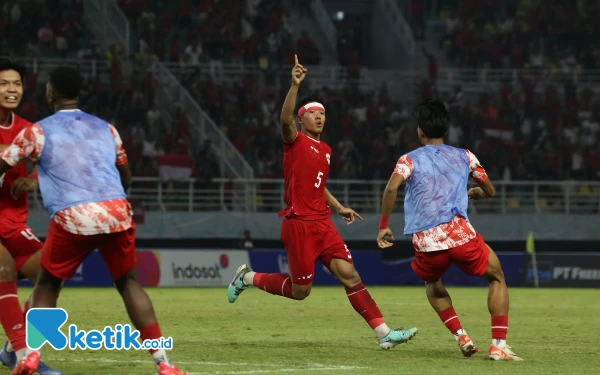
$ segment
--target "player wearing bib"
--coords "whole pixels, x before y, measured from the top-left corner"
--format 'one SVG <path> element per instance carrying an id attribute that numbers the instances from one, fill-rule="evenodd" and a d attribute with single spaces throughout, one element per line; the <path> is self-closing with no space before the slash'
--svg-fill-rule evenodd
<path id="1" fill-rule="evenodd" d="M 70 279 L 84 259 L 94 250 L 98 249 L 125 304 L 128 314 L 142 341 L 158 339 L 162 336 L 150 299 L 135 278 L 134 267 L 136 263 L 135 238 L 135 224 L 132 219 L 132 211 L 125 192 L 131 184 L 131 175 L 121 140 L 115 128 L 103 120 L 78 109 L 82 78 L 74 68 L 60 67 L 51 72 L 46 92 L 47 101 L 55 114 L 23 130 L 0 156 L 0 174 L 5 173 L 25 160 L 30 159 L 38 164 L 39 184 L 45 208 L 51 218 L 48 234 L 42 251 L 41 262 L 42 268 L 33 292 L 32 307 L 55 307 L 63 280 Z M 32 375 L 38 367 L 40 352 L 28 349 L 27 354 L 16 366 L 11 375 Z M 171 363 L 164 350 L 150 350 L 160 375 L 185 375 Z"/>
<path id="2" fill-rule="evenodd" d="M 351 305 L 365 320 L 374 331 L 382 349 L 389 349 L 411 339 L 417 332 L 416 328 L 405 330 L 392 330 L 387 326 L 379 309 L 362 282 L 354 266 L 351 254 L 330 218 L 331 210 L 338 213 L 351 225 L 356 217 L 363 220 L 356 212 L 341 205 L 326 187 L 332 149 L 319 138 L 325 124 L 325 107 L 319 99 L 309 98 L 299 101 L 296 113 L 302 131 L 298 132 L 294 119 L 294 109 L 299 85 L 306 77 L 306 69 L 297 62 L 297 58 L 292 73 L 292 83 L 281 112 L 281 125 L 284 151 L 285 209 L 278 214 L 283 218 L 281 238 L 287 254 L 290 275 L 257 273 L 252 271 L 248 265 L 241 265 L 228 289 L 228 301 L 233 303 L 244 290 L 253 285 L 271 294 L 283 296 L 291 299 L 302 300 L 310 295 L 317 258 L 344 284 Z"/>
<path id="3" fill-rule="evenodd" d="M 0 310 L 0 320 L 9 339 L 0 352 L 0 363 L 12 370 L 25 354 L 26 347 L 25 316 L 29 305 L 27 301 L 23 310 L 20 305 L 17 294 L 17 279 L 26 278 L 35 284 L 40 270 L 40 258 L 42 243 L 27 225 L 28 209 L 28 196 L 26 192 L 37 188 L 37 177 L 35 173 L 28 175 L 27 165 L 23 163 L 0 176 L 0 299 L 2 306 Z M 32 124 L 18 116 L 13 112 L 19 105 L 23 96 L 23 83 L 26 72 L 25 67 L 6 59 L 0 59 L 0 151 L 6 149 L 20 132 Z M 36 371 L 41 375 L 63 375 L 58 371 L 50 368 L 41 362 Z"/>
<path id="4" fill-rule="evenodd" d="M 454 336 L 464 356 L 469 357 L 478 351 L 477 347 L 463 328 L 453 307 L 451 297 L 440 280 L 452 263 L 467 274 L 486 278 L 489 282 L 488 308 L 491 315 L 492 344 L 487 357 L 493 360 L 521 360 L 506 343 L 508 324 L 509 298 L 504 275 L 498 258 L 471 225 L 467 213 L 469 199 L 492 198 L 496 190 L 478 160 L 470 151 L 445 145 L 443 139 L 447 132 L 450 116 L 443 102 L 428 99 L 416 107 L 414 114 L 418 127 L 417 131 L 422 147 L 400 158 L 384 192 L 377 244 L 382 249 L 393 245 L 386 238 L 394 239 L 388 223 L 396 198 L 398 188 L 406 181 L 406 190 L 404 206 L 405 216 L 404 234 L 411 236 L 416 254 L 411 266 L 415 273 L 425 281 L 428 300 L 442 321 Z M 467 184 L 470 176 L 480 187 L 467 190 Z"/>

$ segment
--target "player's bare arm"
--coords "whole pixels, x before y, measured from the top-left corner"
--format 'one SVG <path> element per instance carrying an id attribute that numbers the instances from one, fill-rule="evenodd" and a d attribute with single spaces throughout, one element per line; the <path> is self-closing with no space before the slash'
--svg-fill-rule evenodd
<path id="1" fill-rule="evenodd" d="M 384 191 L 382 202 L 381 217 L 377 239 L 377 243 L 380 248 L 386 248 L 393 245 L 390 241 L 395 241 L 393 233 L 389 228 L 388 224 L 390 215 L 391 215 L 397 196 L 397 192 L 399 188 L 405 181 L 404 177 L 401 174 L 393 173 Z"/>
<path id="2" fill-rule="evenodd" d="M 347 223 L 348 225 L 353 223 L 356 217 L 363 221 L 363 218 L 351 208 L 344 207 L 328 190 L 329 189 L 325 188 L 325 197 L 327 204 L 331 207 L 332 211 L 341 215 Z"/>
<path id="3" fill-rule="evenodd" d="M 126 193 L 127 193 L 132 183 L 132 176 L 130 168 L 128 163 L 124 163 L 126 164 L 117 165 L 117 168 L 119 172 L 122 185 Z"/>
<path id="4" fill-rule="evenodd" d="M 307 69 L 299 64 L 297 55 L 295 55 L 295 64 L 291 72 L 292 78 L 292 82 L 289 90 L 283 105 L 280 120 L 283 142 L 290 143 L 296 139 L 298 131 L 294 119 L 294 112 L 299 86 L 306 76 Z"/>
<path id="5" fill-rule="evenodd" d="M 2 152 L 7 149 L 10 145 L 8 144 L 0 144 L 0 152 Z"/>
<path id="6" fill-rule="evenodd" d="M 492 182 L 488 179 L 477 187 L 468 190 L 468 195 L 470 199 L 475 200 L 490 198 L 494 197 L 496 192 Z"/>

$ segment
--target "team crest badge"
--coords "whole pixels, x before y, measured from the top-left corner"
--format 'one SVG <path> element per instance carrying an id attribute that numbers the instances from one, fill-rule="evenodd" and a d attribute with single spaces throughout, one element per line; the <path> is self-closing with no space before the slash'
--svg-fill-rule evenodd
<path id="1" fill-rule="evenodd" d="M 329 166 L 330 163 L 330 155 L 328 152 L 326 155 L 326 158 Z"/>

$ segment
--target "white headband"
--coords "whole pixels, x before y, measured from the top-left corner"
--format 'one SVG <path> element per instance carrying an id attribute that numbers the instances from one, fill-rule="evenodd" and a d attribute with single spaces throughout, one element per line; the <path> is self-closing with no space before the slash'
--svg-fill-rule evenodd
<path id="1" fill-rule="evenodd" d="M 310 102 L 299 108 L 298 112 L 298 116 L 302 116 L 305 112 L 312 110 L 319 110 L 323 111 L 325 110 L 324 105 L 318 102 Z"/>

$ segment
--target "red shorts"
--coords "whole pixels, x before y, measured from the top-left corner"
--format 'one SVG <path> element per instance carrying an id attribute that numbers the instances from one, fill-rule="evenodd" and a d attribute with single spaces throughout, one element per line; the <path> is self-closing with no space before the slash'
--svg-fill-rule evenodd
<path id="1" fill-rule="evenodd" d="M 353 262 L 350 252 L 330 218 L 316 221 L 307 221 L 286 218 L 283 222 L 281 232 L 281 239 L 287 254 L 289 271 L 293 283 L 301 285 L 307 285 L 312 283 L 314 275 L 314 269 L 318 258 L 328 269 L 333 258 L 343 259 L 353 264 Z"/>
<path id="2" fill-rule="evenodd" d="M 411 266 L 414 272 L 422 279 L 427 282 L 436 281 L 442 277 L 452 264 L 454 264 L 467 274 L 473 276 L 483 276 L 487 270 L 490 252 L 482 236 L 478 232 L 476 237 L 467 243 L 452 249 L 432 252 L 416 252 L 415 259 L 411 262 Z"/>
<path id="3" fill-rule="evenodd" d="M 64 280 L 70 279 L 75 273 L 79 266 L 88 255 L 96 249 L 98 249 L 110 273 L 113 280 L 119 279 L 134 268 L 137 260 L 135 246 L 135 225 L 133 221 L 131 228 L 125 231 L 110 234 L 82 235 L 73 234 L 62 229 L 55 221 L 51 220 L 47 237 L 42 251 L 41 260 L 42 267 L 54 276 Z"/>
<path id="4" fill-rule="evenodd" d="M 37 238 L 33 232 L 27 225 L 23 224 L 22 226 L 12 231 L 10 236 L 0 238 L 0 243 L 6 248 L 13 258 L 17 272 L 21 271 L 20 270 L 30 257 L 39 251 L 43 247 L 43 243 Z"/>

